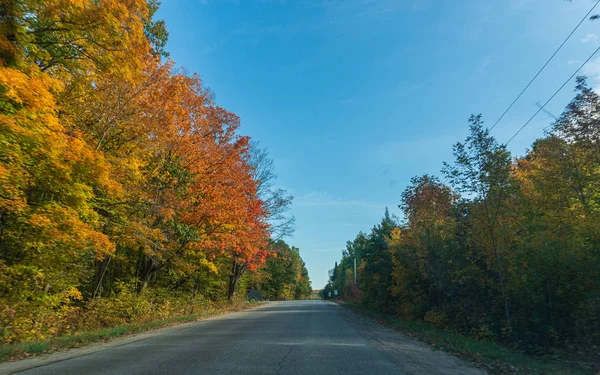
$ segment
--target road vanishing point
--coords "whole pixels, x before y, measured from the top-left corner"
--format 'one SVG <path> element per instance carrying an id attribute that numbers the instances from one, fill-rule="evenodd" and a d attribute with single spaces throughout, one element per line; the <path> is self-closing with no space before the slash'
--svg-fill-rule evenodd
<path id="1" fill-rule="evenodd" d="M 114 340 L 109 342 L 0 365 L 0 374 L 201 374 L 205 375 L 216 374 L 388 374 L 454 374 L 477 375 L 486 373 L 460 359 L 439 351 L 350 311 L 332 302 L 314 300 L 302 301 L 269 302 L 256 308 L 195 322 L 178 325 Z"/>

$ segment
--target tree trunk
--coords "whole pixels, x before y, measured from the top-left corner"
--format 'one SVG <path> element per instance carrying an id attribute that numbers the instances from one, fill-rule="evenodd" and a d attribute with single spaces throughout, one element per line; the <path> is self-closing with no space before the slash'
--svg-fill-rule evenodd
<path id="1" fill-rule="evenodd" d="M 243 274 L 247 265 L 233 261 L 232 264 L 232 268 L 230 276 L 229 281 L 227 296 L 228 300 L 231 301 L 235 294 L 235 290 L 237 286 L 239 280 Z"/>
<path id="2" fill-rule="evenodd" d="M 95 298 L 100 296 L 102 288 L 103 279 L 113 257 L 109 257 L 107 262 L 101 262 L 100 265 L 99 269 L 100 275 L 93 293 L 92 298 Z"/>
<path id="3" fill-rule="evenodd" d="M 146 264 L 143 273 L 142 272 L 141 282 L 138 288 L 138 293 L 142 293 L 147 287 L 151 279 L 155 272 L 159 270 L 159 268 L 155 263 L 152 257 L 147 257 L 145 262 Z"/>
<path id="4" fill-rule="evenodd" d="M 504 276 L 502 269 L 495 236 L 495 226 L 497 219 L 499 208 L 500 201 L 498 204 L 498 209 L 496 210 L 496 214 L 492 222 L 490 215 L 487 200 L 484 200 L 484 207 L 486 212 L 489 234 L 490 232 L 490 239 L 494 256 L 496 271 L 499 281 L 502 296 L 504 305 L 505 318 L 507 326 L 510 326 L 510 311 L 508 299 L 506 294 Z"/>
<path id="5" fill-rule="evenodd" d="M 505 317 L 507 325 L 510 325 L 510 313 L 508 299 L 506 295 L 505 289 L 504 276 L 501 267 L 497 250 L 495 242 L 495 237 L 493 231 L 491 233 L 491 239 L 494 253 L 495 261 L 499 282 L 501 289 L 501 293 L 504 303 Z"/>

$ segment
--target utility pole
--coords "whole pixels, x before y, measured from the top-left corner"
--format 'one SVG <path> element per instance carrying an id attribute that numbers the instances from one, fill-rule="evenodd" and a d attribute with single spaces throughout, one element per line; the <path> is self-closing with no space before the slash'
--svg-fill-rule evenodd
<path id="1" fill-rule="evenodd" d="M 354 283 L 356 286 L 357 282 L 357 278 L 356 261 L 356 256 L 354 256 Z"/>

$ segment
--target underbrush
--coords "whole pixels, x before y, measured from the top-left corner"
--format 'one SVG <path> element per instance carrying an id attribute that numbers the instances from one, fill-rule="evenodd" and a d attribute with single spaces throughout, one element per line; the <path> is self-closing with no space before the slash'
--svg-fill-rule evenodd
<path id="1" fill-rule="evenodd" d="M 192 296 L 163 289 L 148 290 L 138 294 L 135 289 L 123 285 L 118 292 L 108 296 L 87 301 L 80 300 L 77 295 L 57 301 L 26 301 L 17 306 L 6 307 L 0 311 L 0 335 L 2 342 L 0 346 L 0 360 L 40 353 L 62 348 L 80 346 L 89 343 L 177 323 L 197 320 L 209 316 L 239 309 L 251 305 L 244 300 L 226 301 L 228 300 L 212 301 L 199 294 Z"/>
<path id="2" fill-rule="evenodd" d="M 366 308 L 357 303 L 337 301 L 343 306 L 363 315 L 376 320 L 380 323 L 400 331 L 408 336 L 430 344 L 433 348 L 451 353 L 457 356 L 467 358 L 480 367 L 492 374 L 565 374 L 573 375 L 584 374 L 597 374 L 599 369 L 595 368 L 593 363 L 562 360 L 555 357 L 532 357 L 493 342 L 484 340 L 479 340 L 451 331 L 436 327 L 434 324 L 400 320 L 393 316 L 377 312 Z M 437 324 L 439 319 L 432 316 L 431 319 Z"/>
<path id="3" fill-rule="evenodd" d="M 0 361 L 12 360 L 69 348 L 81 347 L 96 342 L 103 342 L 118 337 L 154 329 L 187 322 L 192 322 L 210 317 L 244 309 L 256 306 L 256 303 L 249 303 L 239 300 L 240 301 L 230 302 L 213 303 L 211 307 L 205 306 L 205 310 L 188 315 L 174 316 L 167 318 L 153 320 L 147 317 L 145 322 L 132 323 L 105 327 L 100 329 L 90 330 L 84 330 L 70 334 L 58 336 L 48 339 L 0 345 Z"/>

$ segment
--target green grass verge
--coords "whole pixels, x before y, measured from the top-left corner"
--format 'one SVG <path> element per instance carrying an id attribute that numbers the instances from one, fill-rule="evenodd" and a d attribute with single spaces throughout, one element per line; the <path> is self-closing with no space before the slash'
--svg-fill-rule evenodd
<path id="1" fill-rule="evenodd" d="M 48 353 L 64 349 L 80 347 L 97 342 L 103 342 L 118 337 L 173 325 L 201 320 L 206 318 L 257 306 L 258 303 L 245 304 L 216 309 L 196 314 L 184 316 L 180 316 L 159 320 L 136 324 L 131 324 L 91 331 L 82 332 L 71 335 L 55 337 L 47 340 L 12 344 L 4 344 L 0 345 L 0 362 L 3 362 L 32 356 L 44 353 Z"/>
<path id="2" fill-rule="evenodd" d="M 429 324 L 399 320 L 392 316 L 374 311 L 357 304 L 337 301 L 339 304 L 353 311 L 375 320 L 384 325 L 397 329 L 408 336 L 427 343 L 436 349 L 448 352 L 470 360 L 479 367 L 484 369 L 492 374 L 567 374 L 571 375 L 596 374 L 596 370 L 584 364 L 576 363 L 552 362 L 548 359 L 531 357 L 493 342 L 485 341 L 479 341 L 458 333 L 437 328 Z"/>

